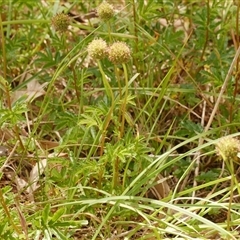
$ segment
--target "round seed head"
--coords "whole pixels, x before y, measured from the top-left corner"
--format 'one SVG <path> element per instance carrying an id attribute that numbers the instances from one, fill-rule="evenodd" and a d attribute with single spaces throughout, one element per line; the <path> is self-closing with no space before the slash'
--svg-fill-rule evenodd
<path id="1" fill-rule="evenodd" d="M 115 64 L 119 64 L 128 62 L 130 60 L 131 56 L 131 51 L 127 44 L 123 42 L 115 42 L 117 43 L 113 43 L 109 48 L 108 53 L 108 57 L 111 62 Z"/>
<path id="2" fill-rule="evenodd" d="M 238 153 L 240 153 L 240 141 L 235 138 L 227 136 L 220 139 L 216 145 L 216 147 L 218 154 L 222 157 L 224 161 L 231 161 L 240 162 L 240 160 L 238 156 Z"/>
<path id="3" fill-rule="evenodd" d="M 114 13 L 114 11 L 113 6 L 105 1 L 103 1 L 97 8 L 97 12 L 99 17 L 104 21 L 108 21 L 109 19 L 113 17 Z"/>
<path id="4" fill-rule="evenodd" d="M 107 53 L 107 43 L 102 39 L 96 39 L 89 43 L 89 44 L 87 48 L 88 53 L 92 58 L 97 59 L 101 59 L 105 57 L 106 57 Z"/>
<path id="5" fill-rule="evenodd" d="M 56 31 L 63 32 L 67 31 L 68 29 L 68 27 L 70 23 L 70 17 L 67 15 L 63 13 L 58 13 L 60 14 L 55 15 L 52 19 L 51 21 L 53 26 L 54 27 Z"/>

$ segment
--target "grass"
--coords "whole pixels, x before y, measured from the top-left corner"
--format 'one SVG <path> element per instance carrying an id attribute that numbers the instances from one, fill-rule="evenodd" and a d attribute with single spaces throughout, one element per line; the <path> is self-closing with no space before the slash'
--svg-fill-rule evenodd
<path id="1" fill-rule="evenodd" d="M 0 33 L 1 37 L 0 116 L 0 133 L 1 145 L 8 148 L 8 154 L 0 156 L 0 239 L 109 239 L 239 239 L 239 159 L 239 72 L 239 13 L 240 3 L 220 0 L 194 1 L 111 1 L 114 11 L 110 19 L 103 19 L 95 12 L 101 1 L 28 1 L 1 1 Z M 91 42 L 101 39 L 108 44 L 108 53 L 103 48 L 100 55 L 90 51 Z M 111 58 L 113 44 L 122 41 L 130 51 L 121 56 L 121 50 Z"/>

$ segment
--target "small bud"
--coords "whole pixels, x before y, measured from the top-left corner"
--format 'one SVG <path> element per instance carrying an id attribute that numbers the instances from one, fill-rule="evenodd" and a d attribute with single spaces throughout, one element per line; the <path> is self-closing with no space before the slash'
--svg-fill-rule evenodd
<path id="1" fill-rule="evenodd" d="M 67 15 L 63 13 L 58 13 L 60 14 L 55 15 L 52 19 L 51 21 L 53 26 L 54 27 L 56 31 L 63 32 L 67 31 L 68 29 L 68 27 L 70 23 L 70 17 Z"/>
<path id="2" fill-rule="evenodd" d="M 125 63 L 129 61 L 131 56 L 131 51 L 127 44 L 123 42 L 117 42 L 115 43 L 114 43 L 109 47 L 108 54 L 109 59 L 112 63 L 117 64 Z"/>
<path id="3" fill-rule="evenodd" d="M 97 59 L 104 59 L 102 58 L 106 57 L 107 53 L 107 43 L 102 39 L 96 39 L 89 43 L 89 44 L 87 48 L 88 53 L 92 58 Z"/>
<path id="4" fill-rule="evenodd" d="M 218 154 L 222 157 L 224 161 L 231 161 L 240 162 L 238 155 L 240 151 L 240 141 L 232 137 L 228 137 L 228 136 L 220 139 L 216 145 L 216 147 Z"/>
<path id="5" fill-rule="evenodd" d="M 98 15 L 100 18 L 101 19 L 104 21 L 108 21 L 109 19 L 113 17 L 114 13 L 114 11 L 113 6 L 105 1 L 104 1 L 98 6 L 97 11 Z"/>

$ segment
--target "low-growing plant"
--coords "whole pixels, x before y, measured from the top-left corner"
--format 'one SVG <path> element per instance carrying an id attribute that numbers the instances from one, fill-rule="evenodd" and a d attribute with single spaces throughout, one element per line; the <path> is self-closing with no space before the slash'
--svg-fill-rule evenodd
<path id="1" fill-rule="evenodd" d="M 238 206 L 239 186 L 238 182 L 239 134 L 238 98 L 239 88 L 239 14 L 240 4 L 236 1 L 173 1 L 167 0 L 151 1 L 43 1 L 39 2 L 14 0 L 0 3 L 1 68 L 0 83 L 0 137 L 1 141 L 0 162 L 0 213 L 0 239 L 7 239 L 203 239 L 239 239 L 239 213 Z"/>

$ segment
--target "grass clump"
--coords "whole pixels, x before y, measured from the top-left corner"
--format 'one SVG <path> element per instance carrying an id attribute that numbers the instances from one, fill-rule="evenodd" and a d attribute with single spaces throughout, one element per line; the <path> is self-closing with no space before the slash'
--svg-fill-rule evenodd
<path id="1" fill-rule="evenodd" d="M 239 44 L 239 4 L 235 2 L 217 1 L 195 2 L 177 1 L 119 1 L 114 2 L 98 1 L 59 1 L 31 2 L 15 1 L 10 4 L 1 3 L 1 26 L 0 127 L 1 150 L 0 159 L 0 235 L 1 239 L 166 239 L 239 239 L 239 234 L 239 139 Z"/>

